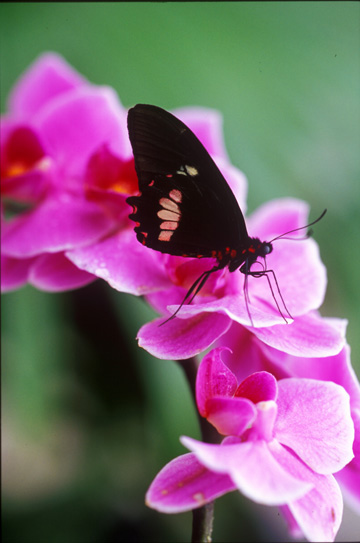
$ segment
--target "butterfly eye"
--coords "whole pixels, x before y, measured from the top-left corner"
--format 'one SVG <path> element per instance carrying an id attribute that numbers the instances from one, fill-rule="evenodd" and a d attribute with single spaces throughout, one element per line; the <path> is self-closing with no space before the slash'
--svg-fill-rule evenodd
<path id="1" fill-rule="evenodd" d="M 264 256 L 271 253 L 273 249 L 272 245 L 270 243 L 264 242 L 263 245 L 263 252 Z"/>

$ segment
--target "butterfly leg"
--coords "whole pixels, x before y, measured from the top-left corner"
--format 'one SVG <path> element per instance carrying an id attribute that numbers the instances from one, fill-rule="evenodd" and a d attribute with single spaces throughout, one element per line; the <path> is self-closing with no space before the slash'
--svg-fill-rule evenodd
<path id="1" fill-rule="evenodd" d="M 271 273 L 275 283 L 278 294 L 284 307 L 288 317 L 289 318 L 293 319 L 286 305 L 280 290 L 279 286 L 274 270 L 268 270 L 253 272 L 249 270 L 246 274 L 257 278 L 265 276 L 268 282 L 269 287 L 277 308 L 284 321 L 288 324 L 288 321 L 281 310 L 279 304 L 275 295 L 274 290 L 268 275 Z"/>
<path id="2" fill-rule="evenodd" d="M 246 308 L 250 322 L 250 323 L 253 328 L 254 324 L 251 315 L 249 307 L 250 301 L 248 290 L 248 273 L 245 274 L 244 283 L 244 296 Z"/>
<path id="3" fill-rule="evenodd" d="M 250 304 L 250 299 L 248 289 L 248 277 L 250 273 L 248 262 L 247 260 L 244 265 L 244 268 L 240 270 L 244 275 L 244 285 L 243 289 L 244 293 L 244 297 L 247 313 L 250 321 L 250 325 L 253 327 L 254 325 L 249 306 Z"/>
<path id="4" fill-rule="evenodd" d="M 185 303 L 190 304 L 203 287 L 205 284 L 210 274 L 222 268 L 216 266 L 210 270 L 203 272 L 196 280 L 190 288 L 186 294 L 183 300 L 175 312 L 166 320 L 159 325 L 161 326 L 174 318 L 180 310 Z"/>

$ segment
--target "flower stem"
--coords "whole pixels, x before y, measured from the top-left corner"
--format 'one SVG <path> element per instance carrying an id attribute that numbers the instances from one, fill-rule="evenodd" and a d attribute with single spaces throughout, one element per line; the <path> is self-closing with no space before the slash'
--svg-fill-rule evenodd
<path id="1" fill-rule="evenodd" d="M 212 535 L 214 512 L 214 502 L 211 502 L 201 507 L 193 510 L 192 538 L 192 543 L 211 543 L 212 539 Z"/>
<path id="2" fill-rule="evenodd" d="M 195 356 L 193 358 L 185 360 L 179 360 L 178 362 L 185 374 L 191 390 L 200 427 L 202 439 L 204 442 L 211 443 L 215 443 L 219 442 L 219 435 L 213 426 L 204 418 L 200 414 L 196 405 L 196 379 L 198 364 Z M 212 535 L 214 511 L 214 502 L 211 502 L 199 508 L 193 510 L 192 536 L 191 543 L 211 543 L 212 539 Z"/>

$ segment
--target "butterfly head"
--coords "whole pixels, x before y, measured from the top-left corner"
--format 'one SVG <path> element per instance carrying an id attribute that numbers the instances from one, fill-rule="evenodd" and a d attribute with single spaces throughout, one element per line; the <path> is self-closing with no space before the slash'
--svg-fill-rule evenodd
<path id="1" fill-rule="evenodd" d="M 269 254 L 272 252 L 273 248 L 271 242 L 263 242 L 256 238 L 248 238 L 249 243 L 246 247 L 241 249 L 240 251 L 236 251 L 236 255 L 229 264 L 229 270 L 230 272 L 234 271 L 240 267 L 240 272 L 247 274 L 250 270 L 251 266 L 256 262 L 259 257 L 265 258 Z"/>

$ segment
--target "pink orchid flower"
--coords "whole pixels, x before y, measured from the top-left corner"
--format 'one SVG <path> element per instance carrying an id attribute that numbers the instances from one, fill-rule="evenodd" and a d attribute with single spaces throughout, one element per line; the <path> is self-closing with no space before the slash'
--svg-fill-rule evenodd
<path id="1" fill-rule="evenodd" d="M 138 189 L 126 126 L 126 111 L 111 88 L 93 86 L 77 73 L 59 55 L 48 53 L 41 56 L 18 81 L 9 98 L 8 112 L 2 120 L 1 143 L 1 192 L 3 207 L 1 248 L 2 266 L 2 290 L 7 291 L 21 286 L 28 281 L 38 288 L 53 291 L 76 288 L 92 281 L 97 277 L 76 267 L 65 255 L 67 250 L 88 245 L 102 238 L 123 222 L 129 210 L 124 198 Z"/>
<path id="2" fill-rule="evenodd" d="M 276 348 L 297 356 L 328 356 L 338 353 L 344 345 L 344 337 L 325 320 L 313 312 L 323 303 L 326 287 L 326 270 L 320 259 L 318 247 L 313 239 L 299 241 L 281 240 L 275 241 L 273 252 L 266 257 L 268 269 L 275 270 L 281 292 L 294 321 L 286 324 L 275 305 L 266 278 L 247 277 L 250 300 L 250 310 L 255 326 L 250 325 L 244 298 L 244 275 L 237 271 L 230 273 L 227 269 L 213 274 L 191 305 L 183 306 L 176 318 L 161 326 L 164 316 L 142 326 L 138 334 L 139 345 L 155 356 L 162 359 L 187 359 L 205 350 L 227 331 L 233 322 L 240 324 L 261 339 L 268 342 Z M 155 292 L 147 294 L 147 299 L 158 312 L 168 316 L 175 311 L 192 283 L 204 270 L 211 268 L 207 259 L 187 259 L 165 255 L 159 255 L 159 269 L 165 269 L 167 273 L 162 289 L 150 274 L 147 285 Z M 306 224 L 308 208 L 305 203 L 291 199 L 271 201 L 260 208 L 248 221 L 250 234 L 266 240 L 294 228 Z M 136 281 L 136 270 L 131 280 Z M 153 256 L 155 252 L 149 249 L 149 253 Z"/>
<path id="3" fill-rule="evenodd" d="M 290 348 L 284 350 L 284 346 L 276 341 L 278 326 L 268 329 L 258 330 L 258 336 L 240 325 L 233 323 L 229 330 L 218 340 L 217 345 L 229 347 L 233 353 L 226 351 L 222 355 L 227 366 L 236 376 L 239 381 L 243 380 L 253 373 L 266 370 L 270 372 L 278 379 L 289 377 L 312 379 L 333 382 L 343 387 L 349 395 L 350 399 L 351 414 L 355 428 L 355 438 L 353 447 L 354 459 L 340 471 L 336 473 L 336 479 L 340 484 L 347 502 L 359 515 L 360 511 L 360 384 L 351 364 L 350 355 L 350 348 L 346 342 L 337 354 L 322 357 L 322 342 L 333 342 L 336 336 L 332 338 L 328 335 L 312 335 L 311 330 L 307 331 L 308 342 L 315 342 L 319 350 L 318 354 L 306 357 L 297 355 L 295 348 L 293 353 L 289 353 Z M 346 321 L 338 319 L 321 319 L 336 331 L 339 336 L 345 337 Z M 306 351 L 305 338 L 302 343 Z M 315 313 L 311 318 L 317 318 Z"/>
<path id="4" fill-rule="evenodd" d="M 146 496 L 147 505 L 163 513 L 178 513 L 199 507 L 230 491 L 237 489 L 253 501 L 267 505 L 285 505 L 307 539 L 311 541 L 333 541 L 341 522 L 343 505 L 341 492 L 333 474 L 341 469 L 353 459 L 352 445 L 354 438 L 354 428 L 350 413 L 349 395 L 342 387 L 334 383 L 310 379 L 285 378 L 278 381 L 270 373 L 262 371 L 251 375 L 239 383 L 234 374 L 221 360 L 221 353 L 225 348 L 219 348 L 210 352 L 203 360 L 199 368 L 196 386 L 197 405 L 200 413 L 225 437 L 220 445 L 205 443 L 186 437 L 181 437 L 181 442 L 192 451 L 173 460 L 162 469 L 151 485 Z"/>
<path id="5" fill-rule="evenodd" d="M 248 277 L 248 290 L 250 297 L 250 310 L 255 327 L 251 327 L 244 297 L 244 275 L 238 272 L 231 273 L 226 269 L 212 274 L 191 305 L 184 305 L 176 318 L 159 327 L 178 308 L 191 285 L 205 269 L 210 269 L 214 263 L 211 259 L 197 259 L 177 257 L 157 252 L 143 246 L 135 240 L 132 224 L 96 243 L 66 252 L 67 257 L 81 269 L 104 279 L 115 289 L 137 295 L 145 295 L 147 300 L 163 316 L 142 327 L 138 334 L 139 345 L 158 358 L 169 359 L 186 359 L 200 353 L 211 345 L 228 330 L 233 321 L 245 326 L 260 337 L 273 335 L 274 346 L 299 356 L 328 356 L 338 353 L 344 345 L 344 338 L 320 316 L 314 316 L 312 312 L 322 304 L 326 288 L 326 270 L 321 261 L 317 244 L 311 239 L 296 241 L 280 239 L 275 242 L 273 252 L 266 257 L 267 267 L 275 271 L 283 299 L 295 321 L 285 326 L 284 317 L 277 308 L 267 281 L 263 278 Z M 176 111 L 176 115 L 184 121 L 197 135 L 217 163 L 231 187 L 242 210 L 245 212 L 246 178 L 230 164 L 221 137 L 221 121 L 216 113 L 193 108 Z M 247 220 L 250 235 L 257 236 L 262 240 L 270 240 L 288 231 L 304 226 L 308 221 L 308 205 L 292 198 L 268 202 Z M 281 298 L 274 284 L 274 295 L 281 305 Z M 277 334 L 271 334 L 275 326 Z M 314 341 L 320 337 L 323 341 Z"/>

